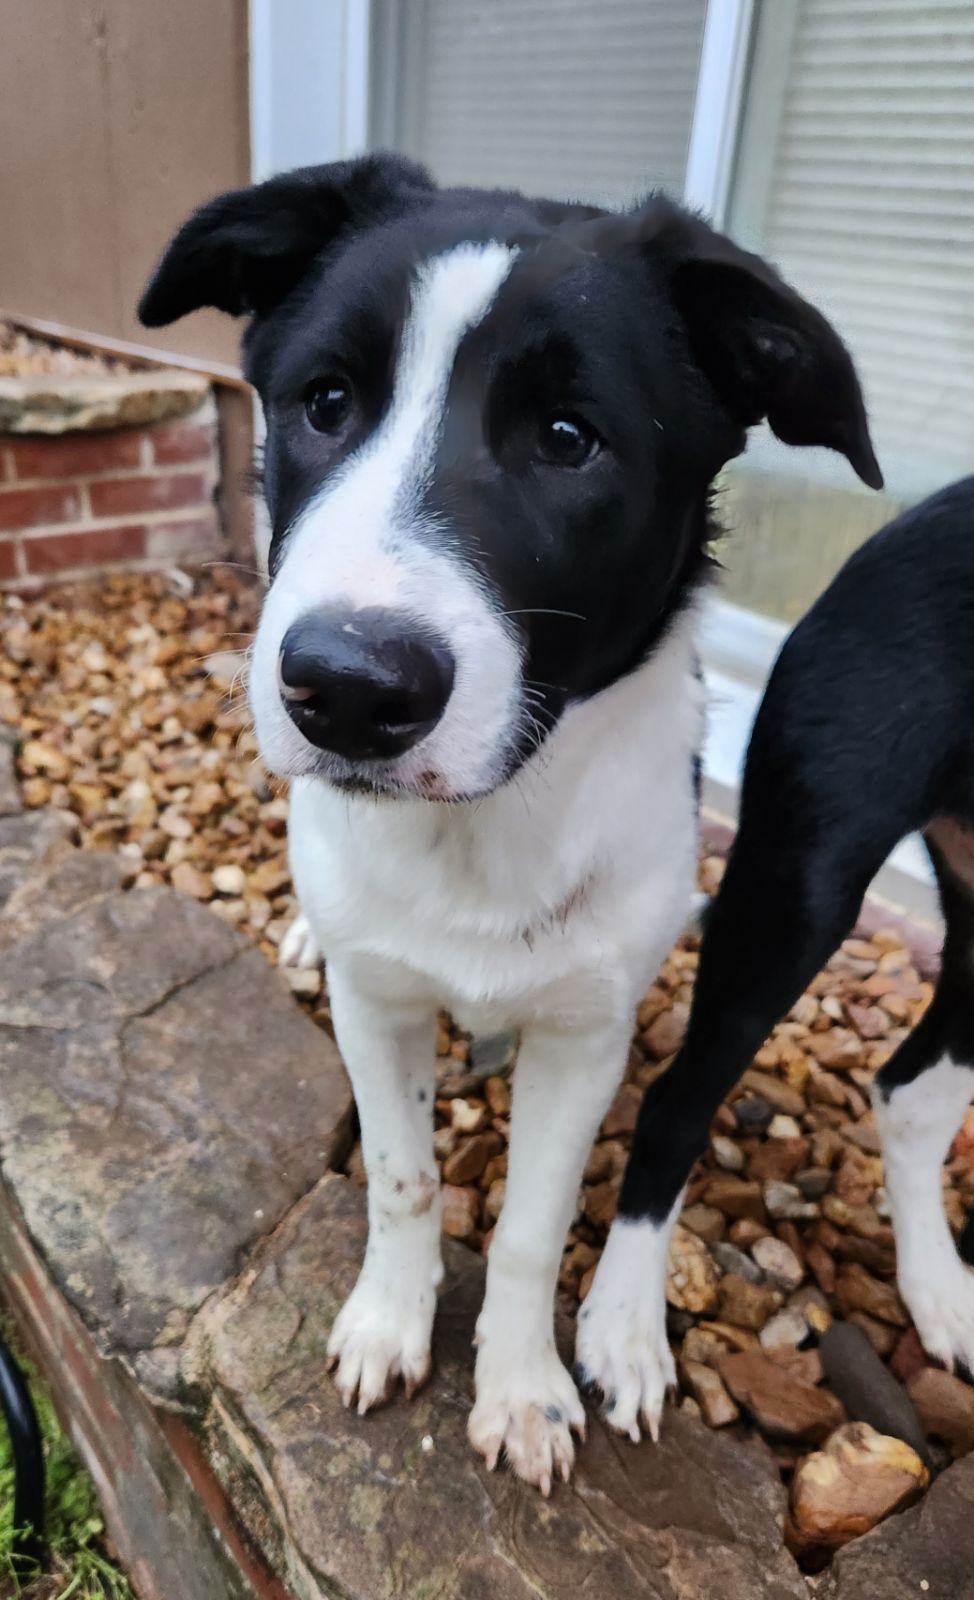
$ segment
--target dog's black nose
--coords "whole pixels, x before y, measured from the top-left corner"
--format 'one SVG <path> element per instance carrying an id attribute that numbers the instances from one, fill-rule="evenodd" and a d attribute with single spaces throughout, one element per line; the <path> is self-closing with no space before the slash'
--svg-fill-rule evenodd
<path id="1" fill-rule="evenodd" d="M 446 645 L 389 611 L 371 608 L 349 612 L 322 611 L 308 614 L 293 624 L 284 637 L 280 659 L 282 695 L 286 709 L 304 736 L 315 746 L 352 760 L 388 759 L 402 754 L 432 730 L 444 712 L 453 686 L 455 662 Z"/>

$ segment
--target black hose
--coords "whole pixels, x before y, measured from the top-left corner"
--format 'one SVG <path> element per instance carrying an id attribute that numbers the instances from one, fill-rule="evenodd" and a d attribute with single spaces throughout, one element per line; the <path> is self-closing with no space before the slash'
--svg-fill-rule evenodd
<path id="1" fill-rule="evenodd" d="M 42 1554 L 44 1524 L 45 1467 L 41 1435 L 36 1413 L 26 1380 L 0 1332 L 0 1407 L 4 1415 L 10 1439 L 15 1481 L 13 1516 L 14 1539 L 13 1563 L 18 1575 L 40 1564 Z"/>

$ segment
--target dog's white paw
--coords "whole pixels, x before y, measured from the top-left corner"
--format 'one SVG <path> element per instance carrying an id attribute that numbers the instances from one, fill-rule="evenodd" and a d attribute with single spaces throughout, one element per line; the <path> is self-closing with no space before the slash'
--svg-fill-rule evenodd
<path id="1" fill-rule="evenodd" d="M 556 1476 L 568 1481 L 574 1460 L 573 1432 L 584 1438 L 586 1414 L 574 1383 L 551 1343 L 533 1354 L 485 1339 L 478 1352 L 476 1367 L 476 1400 L 468 1422 L 468 1436 L 473 1447 L 485 1458 L 489 1469 L 495 1469 L 502 1451 L 517 1476 L 539 1488 L 546 1497 Z"/>
<path id="2" fill-rule="evenodd" d="M 583 1386 L 600 1389 L 604 1398 L 606 1421 L 638 1443 L 644 1426 L 654 1441 L 658 1440 L 665 1397 L 676 1384 L 675 1364 L 666 1335 L 665 1267 L 668 1232 L 649 1223 L 618 1222 L 613 1226 L 591 1289 L 579 1313 L 576 1341 L 576 1365 Z"/>
<path id="3" fill-rule="evenodd" d="M 312 970 L 321 965 L 322 955 L 312 932 L 308 919 L 300 911 L 286 930 L 280 941 L 278 956 L 280 965 L 298 969 Z"/>
<path id="4" fill-rule="evenodd" d="M 408 1399 L 427 1381 L 431 1365 L 431 1337 L 436 1301 L 434 1282 L 391 1283 L 363 1274 L 335 1321 L 328 1345 L 328 1370 L 337 1368 L 336 1383 L 344 1404 L 362 1414 L 389 1398 L 401 1378 Z"/>
<path id="5" fill-rule="evenodd" d="M 951 1263 L 944 1263 L 940 1272 L 928 1266 L 926 1271 L 907 1274 L 901 1271 L 898 1287 L 903 1300 L 913 1318 L 919 1338 L 926 1352 L 953 1370 L 961 1366 L 974 1376 L 974 1274 L 958 1257 Z"/>

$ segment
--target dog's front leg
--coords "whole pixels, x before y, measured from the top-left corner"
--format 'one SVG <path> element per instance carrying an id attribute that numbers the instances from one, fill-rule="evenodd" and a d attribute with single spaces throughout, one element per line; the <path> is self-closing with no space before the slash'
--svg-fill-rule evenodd
<path id="1" fill-rule="evenodd" d="M 359 1113 L 368 1186 L 369 1236 L 364 1264 L 354 1290 L 336 1320 L 328 1346 L 329 1364 L 337 1367 L 337 1383 L 345 1404 L 356 1405 L 360 1414 L 387 1398 L 399 1376 L 410 1396 L 428 1377 L 436 1288 L 441 1278 L 439 1178 L 433 1154 L 432 1117 L 435 1077 L 435 1012 L 426 1002 L 389 1001 L 358 967 L 334 962 L 329 965 L 329 992 L 337 1040 L 351 1079 Z"/>
<path id="2" fill-rule="evenodd" d="M 568 1479 L 574 1455 L 572 1432 L 584 1434 L 584 1412 L 574 1382 L 558 1356 L 554 1336 L 554 1294 L 567 1231 L 574 1215 L 584 1163 L 599 1125 L 624 1070 L 631 1026 L 628 1012 L 622 1022 L 592 1031 L 533 1028 L 524 1033 L 515 1079 L 506 1199 L 489 1252 L 485 1302 L 477 1326 L 476 1398 L 468 1428 L 470 1440 L 493 1468 L 502 1450 L 517 1474 L 548 1493 L 555 1474 Z"/>

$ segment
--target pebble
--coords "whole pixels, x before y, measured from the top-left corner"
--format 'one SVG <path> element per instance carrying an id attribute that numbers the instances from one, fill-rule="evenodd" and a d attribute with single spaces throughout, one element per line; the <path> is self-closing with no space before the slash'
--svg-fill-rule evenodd
<path id="1" fill-rule="evenodd" d="M 211 875 L 213 887 L 219 894 L 232 897 L 242 896 L 247 888 L 247 877 L 242 867 L 234 864 L 223 864 L 214 868 Z"/>
<path id="2" fill-rule="evenodd" d="M 734 1110 L 741 1130 L 745 1132 L 763 1132 L 770 1127 L 774 1116 L 774 1109 L 767 1099 L 760 1095 L 750 1095 L 734 1103 Z"/>
<path id="3" fill-rule="evenodd" d="M 317 997 L 321 992 L 323 985 L 323 979 L 322 972 L 318 969 L 310 969 L 283 968 L 280 969 L 289 988 L 294 995 L 301 998 L 310 999 Z"/>
<path id="4" fill-rule="evenodd" d="M 949 1447 L 952 1458 L 957 1459 L 974 1451 L 974 1387 L 953 1374 L 933 1367 L 925 1367 L 910 1378 L 906 1389 L 926 1433 Z"/>
<path id="5" fill-rule="evenodd" d="M 805 1458 L 796 1468 L 791 1490 L 785 1541 L 807 1571 L 819 1571 L 839 1548 L 872 1529 L 890 1515 L 914 1503 L 929 1483 L 929 1472 L 917 1453 L 899 1439 L 879 1434 L 865 1423 L 853 1422 L 835 1432 L 822 1450 Z"/>
<path id="6" fill-rule="evenodd" d="M 817 1205 L 804 1199 L 799 1189 L 790 1183 L 772 1180 L 764 1186 L 764 1199 L 767 1210 L 771 1216 L 780 1219 L 803 1220 L 816 1217 L 819 1213 Z"/>
<path id="7" fill-rule="evenodd" d="M 743 1277 L 730 1272 L 721 1281 L 719 1290 L 720 1320 L 757 1332 L 761 1330 L 780 1305 L 781 1298 L 778 1292 L 762 1285 L 749 1282 Z"/>
<path id="8" fill-rule="evenodd" d="M 734 1244 L 727 1242 L 718 1242 L 711 1245 L 711 1253 L 722 1273 L 736 1275 L 753 1284 L 760 1284 L 764 1279 L 764 1275 L 759 1265 Z"/>
<path id="9" fill-rule="evenodd" d="M 833 1391 L 843 1403 L 851 1421 L 866 1422 L 879 1433 L 901 1439 L 925 1459 L 927 1453 L 924 1432 L 910 1396 L 879 1357 L 861 1328 L 849 1322 L 834 1322 L 820 1340 L 818 1350 L 825 1375 Z"/>
<path id="10" fill-rule="evenodd" d="M 759 1183 L 743 1180 L 731 1173 L 712 1179 L 704 1189 L 702 1197 L 706 1203 L 715 1207 L 734 1219 L 749 1217 L 754 1220 L 764 1220 L 765 1208 L 762 1188 Z"/>
<path id="11" fill-rule="evenodd" d="M 772 1285 L 787 1291 L 798 1289 L 805 1276 L 804 1267 L 793 1249 L 781 1240 L 769 1235 L 756 1241 L 752 1247 L 751 1253 L 755 1262 Z"/>
<path id="12" fill-rule="evenodd" d="M 721 1284 L 719 1271 L 704 1242 L 682 1224 L 677 1224 L 671 1244 L 666 1289 L 667 1303 L 677 1310 L 704 1314 L 716 1309 Z"/>
<path id="13" fill-rule="evenodd" d="M 450 1114 L 452 1126 L 461 1133 L 474 1133 L 481 1127 L 485 1117 L 485 1108 L 482 1104 L 474 1103 L 464 1098 L 457 1098 L 451 1099 L 450 1108 Z"/>
<path id="14" fill-rule="evenodd" d="M 445 1234 L 456 1239 L 467 1239 L 475 1232 L 479 1209 L 479 1196 L 475 1190 L 444 1184 L 442 1188 L 442 1229 Z"/>
<path id="15" fill-rule="evenodd" d="M 840 1402 L 826 1390 L 803 1383 L 763 1352 L 751 1351 L 728 1355 L 721 1360 L 718 1370 L 731 1395 L 747 1411 L 770 1438 L 807 1445 L 823 1443 L 846 1419 Z"/>
<path id="16" fill-rule="evenodd" d="M 681 1374 L 699 1408 L 704 1421 L 712 1428 L 721 1428 L 736 1422 L 740 1414 L 739 1409 L 728 1392 L 718 1372 L 710 1365 L 684 1359 L 681 1365 Z"/>
<path id="17" fill-rule="evenodd" d="M 759 1336 L 762 1347 L 769 1349 L 784 1347 L 798 1348 L 809 1336 L 809 1327 L 806 1315 L 797 1307 L 787 1307 L 770 1318 L 761 1330 Z"/>
<path id="18" fill-rule="evenodd" d="M 681 1216 L 681 1223 L 705 1242 L 713 1244 L 723 1239 L 727 1230 L 727 1223 L 724 1214 L 715 1207 L 699 1203 L 685 1209 Z"/>
<path id="19" fill-rule="evenodd" d="M 712 1138 L 711 1147 L 717 1165 L 724 1171 L 738 1173 L 743 1170 L 745 1162 L 744 1153 L 734 1141 L 723 1135 L 717 1134 Z"/>
<path id="20" fill-rule="evenodd" d="M 799 1139 L 801 1135 L 801 1126 L 795 1118 L 778 1112 L 772 1119 L 768 1129 L 769 1138 L 785 1140 Z"/>
<path id="21" fill-rule="evenodd" d="M 851 1310 L 861 1311 L 872 1317 L 896 1327 L 905 1328 L 908 1324 L 909 1318 L 894 1286 L 874 1278 L 858 1263 L 852 1262 L 842 1267 L 838 1275 L 834 1293 L 838 1302 Z"/>
<path id="22" fill-rule="evenodd" d="M 470 1068 L 478 1077 L 485 1078 L 499 1077 L 510 1072 L 516 1059 L 519 1046 L 519 1035 L 515 1029 L 485 1038 L 472 1040 L 469 1055 Z"/>

